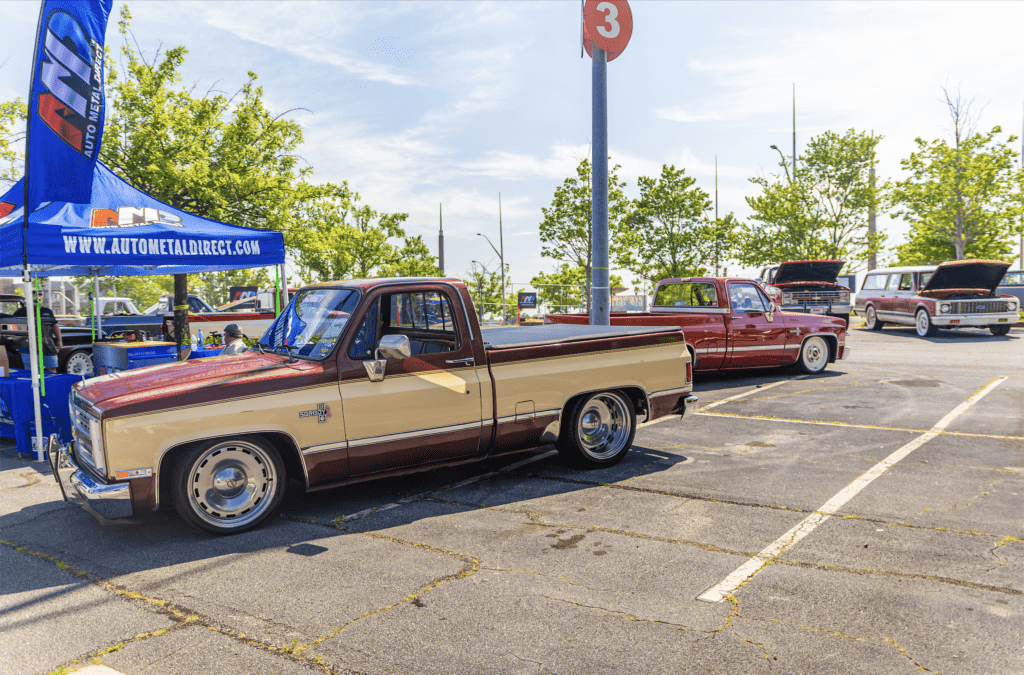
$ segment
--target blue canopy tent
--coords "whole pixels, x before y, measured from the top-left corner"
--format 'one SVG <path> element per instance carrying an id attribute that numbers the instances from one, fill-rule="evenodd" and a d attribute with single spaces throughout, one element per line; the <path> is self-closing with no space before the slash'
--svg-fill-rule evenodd
<path id="1" fill-rule="evenodd" d="M 0 198 L 0 276 L 25 278 L 59 276 L 124 276 L 195 273 L 283 265 L 285 256 L 282 232 L 240 227 L 192 215 L 163 203 L 128 184 L 100 162 L 93 174 L 91 203 L 44 202 L 29 215 L 27 227 L 25 222 L 23 178 Z M 42 438 L 38 435 L 37 456 L 42 459 Z M 33 374 L 38 373 L 35 350 L 32 350 Z M 37 435 L 41 433 L 37 402 Z"/>

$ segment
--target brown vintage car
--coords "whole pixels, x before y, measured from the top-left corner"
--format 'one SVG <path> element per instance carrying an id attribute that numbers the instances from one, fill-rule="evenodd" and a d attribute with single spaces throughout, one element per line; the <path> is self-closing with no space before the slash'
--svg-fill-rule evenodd
<path id="1" fill-rule="evenodd" d="M 62 447 L 50 440 L 50 460 L 65 497 L 106 519 L 124 518 L 172 505 L 191 525 L 220 534 L 244 531 L 259 524 L 278 508 L 287 478 L 299 479 L 311 490 L 473 461 L 553 443 L 569 462 L 596 469 L 617 463 L 631 447 L 637 422 L 685 412 L 693 408 L 691 359 L 680 327 L 605 327 L 547 326 L 480 330 L 467 288 L 461 281 L 444 279 L 376 280 L 329 282 L 300 290 L 253 350 L 241 355 L 195 360 L 92 378 L 71 395 L 74 442 Z"/>

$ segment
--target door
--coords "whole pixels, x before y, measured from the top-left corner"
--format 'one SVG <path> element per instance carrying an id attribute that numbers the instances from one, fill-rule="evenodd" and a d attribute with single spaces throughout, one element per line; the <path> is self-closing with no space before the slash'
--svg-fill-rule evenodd
<path id="1" fill-rule="evenodd" d="M 727 368 L 737 368 L 779 365 L 786 362 L 786 328 L 780 311 L 770 312 L 771 302 L 756 284 L 749 282 L 728 282 L 730 308 L 728 332 L 729 338 Z"/>
<path id="2" fill-rule="evenodd" d="M 350 367 L 340 369 L 342 379 L 340 385 L 349 452 L 349 466 L 353 475 L 381 473 L 413 466 L 448 462 L 475 456 L 479 452 L 482 432 L 482 391 L 473 346 L 463 314 L 453 311 L 460 301 L 447 287 L 433 286 L 428 288 L 378 293 L 371 301 L 344 355 Z M 404 359 L 389 359 L 382 382 L 370 382 L 361 362 L 374 358 L 375 348 L 383 335 L 397 335 L 409 337 L 412 355 Z M 478 365 L 486 374 L 486 364 Z"/>

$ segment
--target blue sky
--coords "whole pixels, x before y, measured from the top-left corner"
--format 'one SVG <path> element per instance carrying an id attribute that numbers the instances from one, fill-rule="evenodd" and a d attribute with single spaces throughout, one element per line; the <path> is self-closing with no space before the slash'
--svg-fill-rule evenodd
<path id="1" fill-rule="evenodd" d="M 376 210 L 409 212 L 407 231 L 423 236 L 435 252 L 439 202 L 444 204 L 447 274 L 463 275 L 473 259 L 498 265 L 480 231 L 498 243 L 498 192 L 502 195 L 506 258 L 516 285 L 556 263 L 540 256 L 538 225 L 555 189 L 590 151 L 590 60 L 579 56 L 579 1 L 559 2 L 129 2 L 137 43 L 150 57 L 159 46 L 185 45 L 190 51 L 182 74 L 199 89 L 237 90 L 249 69 L 257 73 L 271 111 L 304 108 L 290 114 L 306 130 L 302 154 L 321 181 L 348 181 Z M 791 86 L 796 85 L 798 151 L 813 134 L 855 128 L 886 136 L 879 148 L 879 174 L 899 178 L 899 159 L 910 154 L 914 137 L 938 138 L 949 130 L 940 88 L 945 85 L 976 98 L 981 130 L 997 125 L 1020 137 L 1024 114 L 1024 2 L 819 3 L 633 1 L 634 33 L 625 53 L 609 65 L 609 148 L 633 198 L 638 175 L 656 176 L 664 163 L 682 166 L 707 192 L 714 192 L 714 157 L 718 158 L 720 211 L 749 215 L 744 198 L 758 191 L 748 178 L 776 171 L 778 156 L 769 146 L 791 147 Z M 39 2 L 3 2 L 5 38 L 0 48 L 0 101 L 25 96 Z M 881 217 L 892 245 L 903 241 L 907 225 Z M 117 46 L 118 1 L 108 29 L 108 44 Z M 729 274 L 747 272 L 734 264 Z"/>

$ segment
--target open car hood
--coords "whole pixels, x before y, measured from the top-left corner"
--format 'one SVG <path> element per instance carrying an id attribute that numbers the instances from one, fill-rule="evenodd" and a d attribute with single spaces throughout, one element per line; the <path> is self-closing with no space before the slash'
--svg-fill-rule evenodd
<path id="1" fill-rule="evenodd" d="M 1011 264 L 994 260 L 961 260 L 941 263 L 922 291 L 937 291 L 955 289 L 973 289 L 994 292 Z"/>
<path id="2" fill-rule="evenodd" d="M 816 260 L 812 261 L 797 261 L 781 263 L 773 281 L 773 285 L 801 282 L 813 282 L 834 284 L 845 262 L 837 260 Z"/>

